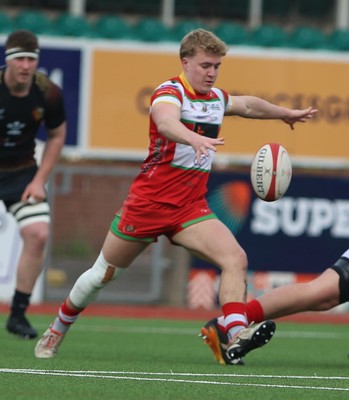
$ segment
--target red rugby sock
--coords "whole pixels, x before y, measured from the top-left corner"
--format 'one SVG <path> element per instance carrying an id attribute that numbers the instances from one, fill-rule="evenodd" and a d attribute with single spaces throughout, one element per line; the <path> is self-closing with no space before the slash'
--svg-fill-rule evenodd
<path id="1" fill-rule="evenodd" d="M 253 322 L 258 323 L 264 321 L 264 313 L 262 307 L 260 303 L 257 299 L 254 299 L 246 304 L 246 313 L 247 319 L 249 324 Z"/>

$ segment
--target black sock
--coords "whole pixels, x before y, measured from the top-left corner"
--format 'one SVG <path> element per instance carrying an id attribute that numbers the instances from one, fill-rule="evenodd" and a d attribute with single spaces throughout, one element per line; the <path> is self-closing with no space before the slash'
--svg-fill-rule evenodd
<path id="1" fill-rule="evenodd" d="M 29 305 L 29 301 L 31 296 L 31 294 L 27 294 L 16 290 L 14 295 L 13 298 L 11 308 L 11 316 L 16 316 L 16 317 L 24 315 Z"/>

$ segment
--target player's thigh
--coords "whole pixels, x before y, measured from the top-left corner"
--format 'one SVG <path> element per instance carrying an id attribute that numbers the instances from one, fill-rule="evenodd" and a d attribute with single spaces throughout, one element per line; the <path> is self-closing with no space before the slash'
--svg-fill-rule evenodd
<path id="1" fill-rule="evenodd" d="M 225 264 L 234 262 L 234 259 L 238 258 L 243 260 L 246 256 L 244 251 L 241 247 L 232 233 L 219 219 L 208 219 L 189 226 L 180 232 L 173 236 L 172 240 L 174 243 L 182 246 L 191 252 L 220 266 Z"/>
<path id="2" fill-rule="evenodd" d="M 106 260 L 113 265 L 123 268 L 127 267 L 133 262 L 135 258 L 143 252 L 149 245 L 149 243 L 139 241 L 135 240 L 128 240 L 120 238 L 110 231 L 109 231 L 104 242 L 102 249 L 103 254 Z"/>

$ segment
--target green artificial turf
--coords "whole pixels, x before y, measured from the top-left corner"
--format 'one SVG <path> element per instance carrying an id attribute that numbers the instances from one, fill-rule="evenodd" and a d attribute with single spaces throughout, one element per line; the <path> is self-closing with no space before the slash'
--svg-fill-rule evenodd
<path id="1" fill-rule="evenodd" d="M 9 335 L 4 328 L 7 315 L 0 314 L 0 344 L 0 399 L 5 400 L 52 400 L 57 399 L 92 400 L 120 399 L 131 400 L 166 400 L 227 399 L 240 400 L 297 399 L 301 400 L 314 399 L 349 399 L 349 362 L 347 355 L 349 348 L 349 328 L 343 325 L 301 324 L 277 323 L 277 332 L 269 344 L 248 354 L 245 360 L 246 366 L 222 366 L 217 363 L 209 349 L 197 336 L 203 321 L 177 321 L 146 319 L 126 319 L 87 317 L 81 316 L 64 340 L 57 357 L 53 359 L 35 359 L 34 354 L 35 341 L 24 341 Z M 42 333 L 53 319 L 49 316 L 33 315 L 29 317 L 34 326 Z"/>

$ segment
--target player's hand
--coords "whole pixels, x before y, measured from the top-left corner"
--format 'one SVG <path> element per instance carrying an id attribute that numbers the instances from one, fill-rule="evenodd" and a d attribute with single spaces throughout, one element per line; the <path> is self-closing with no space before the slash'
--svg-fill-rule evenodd
<path id="1" fill-rule="evenodd" d="M 284 122 L 289 125 L 292 130 L 294 130 L 294 124 L 297 122 L 306 122 L 312 118 L 314 114 L 315 114 L 319 111 L 318 110 L 311 107 L 306 108 L 308 109 L 300 110 L 290 110 L 290 115 L 286 118 L 283 119 Z"/>
<path id="2" fill-rule="evenodd" d="M 201 164 L 201 157 L 203 156 L 208 157 L 209 155 L 209 150 L 211 150 L 215 152 L 217 151 L 216 146 L 219 146 L 224 145 L 224 138 L 210 138 L 198 135 L 197 136 L 193 141 L 192 144 L 191 144 L 195 151 L 196 155 L 196 159 L 199 165 Z"/>
<path id="3" fill-rule="evenodd" d="M 32 181 L 32 182 L 28 184 L 21 196 L 21 201 L 25 202 L 36 203 L 40 202 L 46 199 L 46 194 L 45 187 L 41 185 L 37 184 Z"/>

